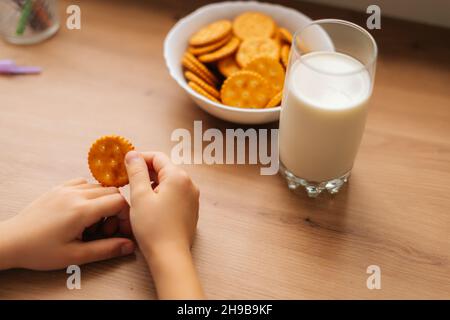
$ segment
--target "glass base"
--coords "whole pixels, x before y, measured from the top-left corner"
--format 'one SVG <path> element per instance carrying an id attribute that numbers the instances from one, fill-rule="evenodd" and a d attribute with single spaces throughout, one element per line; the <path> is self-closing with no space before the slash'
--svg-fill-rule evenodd
<path id="1" fill-rule="evenodd" d="M 288 186 L 290 190 L 295 190 L 302 186 L 305 189 L 309 197 L 314 198 L 318 196 L 322 191 L 327 190 L 330 194 L 334 194 L 338 193 L 342 186 L 348 181 L 351 171 L 349 171 L 343 175 L 337 178 L 331 180 L 320 182 L 314 182 L 303 179 L 296 176 L 286 168 L 284 166 L 281 162 L 280 165 L 280 172 L 285 178 L 287 182 Z"/>
<path id="2" fill-rule="evenodd" d="M 30 45 L 38 43 L 43 41 L 51 37 L 58 31 L 59 27 L 59 23 L 56 23 L 44 31 L 28 35 L 20 36 L 12 35 L 14 36 L 4 36 L 5 40 L 10 43 L 12 44 L 21 45 Z"/>

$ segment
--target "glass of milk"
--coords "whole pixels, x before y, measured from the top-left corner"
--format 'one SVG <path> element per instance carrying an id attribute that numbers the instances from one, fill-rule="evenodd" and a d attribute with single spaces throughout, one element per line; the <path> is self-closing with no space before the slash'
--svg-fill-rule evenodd
<path id="1" fill-rule="evenodd" d="M 377 46 L 374 39 L 366 30 L 355 24 L 342 20 L 326 19 L 315 21 L 296 33 L 293 40 L 286 77 L 280 118 L 279 139 L 280 171 L 286 179 L 290 189 L 305 188 L 309 197 L 315 197 L 325 190 L 332 194 L 336 193 L 348 179 L 363 135 L 368 107 L 374 81 L 377 53 Z"/>

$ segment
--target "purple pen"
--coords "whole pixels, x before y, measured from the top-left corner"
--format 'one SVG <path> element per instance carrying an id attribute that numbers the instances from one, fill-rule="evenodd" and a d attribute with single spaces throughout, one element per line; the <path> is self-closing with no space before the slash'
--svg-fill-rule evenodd
<path id="1" fill-rule="evenodd" d="M 42 68 L 33 66 L 18 66 L 11 60 L 0 60 L 0 74 L 18 75 L 23 74 L 37 74 L 42 72 Z"/>

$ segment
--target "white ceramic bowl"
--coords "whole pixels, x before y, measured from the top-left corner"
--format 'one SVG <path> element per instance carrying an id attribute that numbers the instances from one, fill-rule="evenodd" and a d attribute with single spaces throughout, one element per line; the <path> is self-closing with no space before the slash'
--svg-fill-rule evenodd
<path id="1" fill-rule="evenodd" d="M 312 20 L 296 10 L 279 5 L 266 3 L 254 2 L 221 2 L 203 6 L 177 22 L 167 35 L 164 44 L 164 57 L 170 74 L 175 80 L 189 95 L 198 106 L 210 114 L 224 120 L 242 124 L 260 124 L 278 121 L 281 107 L 262 109 L 247 109 L 228 106 L 211 101 L 196 92 L 189 87 L 183 75 L 181 63 L 182 56 L 186 50 L 189 37 L 195 32 L 203 26 L 220 19 L 233 19 L 241 13 L 247 11 L 258 11 L 266 14 L 272 17 L 279 26 L 287 28 L 293 33 L 298 30 L 309 24 Z"/>

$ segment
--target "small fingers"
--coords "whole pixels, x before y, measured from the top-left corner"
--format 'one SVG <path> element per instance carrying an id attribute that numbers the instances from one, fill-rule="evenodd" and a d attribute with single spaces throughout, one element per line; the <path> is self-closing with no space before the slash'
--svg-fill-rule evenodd
<path id="1" fill-rule="evenodd" d="M 147 164 L 150 170 L 153 170 L 157 172 L 166 167 L 175 166 L 170 159 L 165 153 L 161 152 L 155 152 L 151 151 L 149 152 L 143 152 L 141 153 Z"/>
<path id="2" fill-rule="evenodd" d="M 171 175 L 176 173 L 179 169 L 175 166 L 167 155 L 161 152 L 143 152 L 142 154 L 148 166 L 149 170 L 157 173 L 157 180 L 158 184 L 161 183 Z"/>
<path id="3" fill-rule="evenodd" d="M 130 239 L 122 238 L 110 238 L 104 239 L 91 241 L 87 242 L 77 242 L 73 243 L 70 249 L 75 264 L 82 264 L 110 259 L 116 257 L 128 255 L 133 253 L 135 249 L 135 245 Z"/>
<path id="4" fill-rule="evenodd" d="M 99 188 L 95 187 L 96 188 L 89 188 L 83 191 L 84 195 L 89 199 L 95 199 L 103 196 L 110 195 L 114 194 L 119 193 L 119 189 L 115 187 L 103 187 Z"/>
<path id="5" fill-rule="evenodd" d="M 74 186 L 78 185 L 87 184 L 87 180 L 83 178 L 76 178 L 67 181 L 63 183 L 63 186 Z"/>
<path id="6" fill-rule="evenodd" d="M 113 194 L 107 195 L 97 198 L 89 200 L 89 209 L 86 213 L 86 225 L 89 226 L 93 224 L 102 218 L 111 216 L 115 215 L 123 210 L 128 204 L 123 196 L 119 193 L 115 193 Z"/>
<path id="7" fill-rule="evenodd" d="M 141 195 L 150 194 L 154 192 L 151 186 L 148 166 L 146 162 L 141 154 L 135 151 L 131 151 L 126 154 L 125 160 L 126 168 L 129 180 L 130 188 L 130 194 L 131 202 L 134 203 L 133 199 L 137 200 Z"/>
<path id="8" fill-rule="evenodd" d="M 85 183 L 87 184 L 76 185 L 76 188 L 81 189 L 89 189 L 102 188 L 104 187 L 100 184 L 96 183 Z"/>

